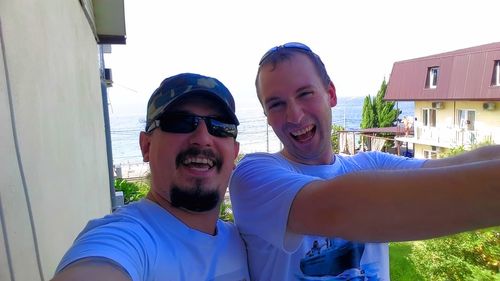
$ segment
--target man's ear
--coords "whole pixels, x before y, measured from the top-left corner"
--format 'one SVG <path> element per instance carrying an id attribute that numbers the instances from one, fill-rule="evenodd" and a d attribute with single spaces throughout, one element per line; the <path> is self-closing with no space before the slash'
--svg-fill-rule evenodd
<path id="1" fill-rule="evenodd" d="M 145 133 L 147 132 L 141 131 L 139 141 L 144 163 L 145 162 L 149 162 L 149 156 L 151 141 L 151 134 Z"/>
<path id="2" fill-rule="evenodd" d="M 328 86 L 327 90 L 329 97 L 330 107 L 335 107 L 337 103 L 337 99 L 335 86 L 334 86 L 333 82 L 330 81 L 329 85 Z"/>
<path id="3" fill-rule="evenodd" d="M 235 140 L 234 147 L 234 160 L 236 160 L 239 154 L 240 143 Z M 233 168 L 237 165 L 235 164 L 234 164 Z M 235 163 L 236 163 L 236 161 L 232 161 Z"/>

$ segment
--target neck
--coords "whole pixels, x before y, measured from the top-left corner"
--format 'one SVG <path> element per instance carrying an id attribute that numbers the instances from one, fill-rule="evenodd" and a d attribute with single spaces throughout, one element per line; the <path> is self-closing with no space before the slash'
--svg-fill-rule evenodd
<path id="1" fill-rule="evenodd" d="M 281 149 L 281 154 L 286 158 L 291 161 L 306 165 L 326 165 L 333 164 L 335 161 L 335 153 L 331 150 L 326 153 L 321 154 L 320 157 L 303 158 L 295 157 L 291 154 L 285 149 L 283 149 L 282 151 Z"/>
<path id="2" fill-rule="evenodd" d="M 191 228 L 212 235 L 216 235 L 216 223 L 218 218 L 219 212 L 219 208 L 217 207 L 212 210 L 204 212 L 194 212 L 172 206 L 170 202 L 158 194 L 151 191 L 147 194 L 147 199 L 148 199 L 154 202 L 163 208 L 185 224 L 186 225 Z"/>

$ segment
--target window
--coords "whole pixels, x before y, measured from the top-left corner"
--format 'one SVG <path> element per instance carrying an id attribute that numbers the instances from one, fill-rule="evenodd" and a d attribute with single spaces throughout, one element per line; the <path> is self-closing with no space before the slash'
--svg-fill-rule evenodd
<path id="1" fill-rule="evenodd" d="M 500 86 L 500 60 L 496 60 L 494 64 L 493 74 L 492 76 L 491 85 L 494 86 Z"/>
<path id="2" fill-rule="evenodd" d="M 426 88 L 429 88 L 433 89 L 437 87 L 438 78 L 439 72 L 439 67 L 430 67 L 428 69 L 426 81 Z"/>
<path id="3" fill-rule="evenodd" d="M 436 127 L 436 109 L 423 109 L 422 112 L 422 121 L 424 126 L 435 127 Z"/>
<path id="4" fill-rule="evenodd" d="M 473 131 L 475 128 L 475 111 L 471 110 L 459 109 L 457 113 L 457 122 L 460 128 Z"/>
<path id="5" fill-rule="evenodd" d="M 424 154 L 424 158 L 427 159 L 436 159 L 438 158 L 438 154 L 437 151 L 433 151 L 425 150 L 423 152 Z"/>

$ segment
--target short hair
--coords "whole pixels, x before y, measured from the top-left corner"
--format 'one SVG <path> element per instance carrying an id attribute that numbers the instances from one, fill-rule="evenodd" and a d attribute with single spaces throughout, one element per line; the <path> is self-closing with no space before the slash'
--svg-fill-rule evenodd
<path id="1" fill-rule="evenodd" d="M 293 57 L 298 53 L 301 53 L 307 56 L 313 64 L 317 74 L 320 78 L 324 85 L 326 89 L 331 81 L 325 66 L 320 57 L 312 51 L 296 48 L 279 48 L 273 52 L 263 59 L 259 65 L 255 81 L 255 85 L 258 98 L 262 105 L 262 102 L 260 96 L 260 91 L 258 81 L 261 70 L 264 65 L 272 65 L 272 71 L 274 71 L 278 64 L 284 61 L 289 60 Z"/>

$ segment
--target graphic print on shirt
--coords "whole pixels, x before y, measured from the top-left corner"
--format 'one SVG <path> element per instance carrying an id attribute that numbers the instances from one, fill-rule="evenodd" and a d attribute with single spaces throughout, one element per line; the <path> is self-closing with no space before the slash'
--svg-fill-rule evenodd
<path id="1" fill-rule="evenodd" d="M 339 281 L 343 280 L 372 281 L 380 280 L 378 276 L 378 266 L 372 264 L 362 265 L 361 261 L 365 248 L 365 244 L 353 242 L 337 238 L 326 238 L 323 240 L 314 240 L 309 250 L 300 261 L 300 268 L 303 275 L 297 277 L 301 280 L 313 281 L 326 280 Z"/>

